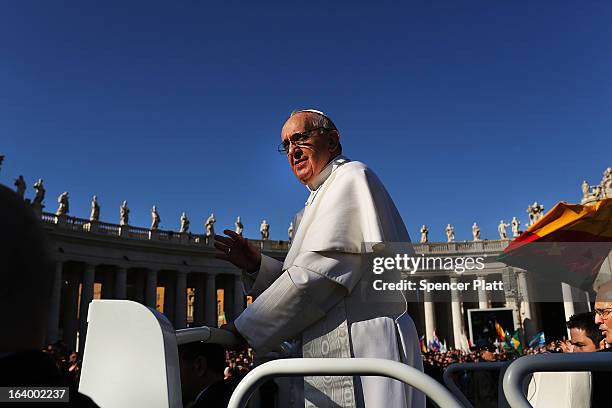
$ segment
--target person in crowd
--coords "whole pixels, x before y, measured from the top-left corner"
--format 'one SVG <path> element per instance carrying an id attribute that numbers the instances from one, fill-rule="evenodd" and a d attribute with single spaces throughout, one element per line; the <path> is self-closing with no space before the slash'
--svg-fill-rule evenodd
<path id="1" fill-rule="evenodd" d="M 557 372 L 535 373 L 530 383 L 528 394 L 529 401 L 535 408 L 551 406 L 574 408 L 582 407 L 587 408 L 607 406 L 606 401 L 599 400 L 601 392 L 597 391 L 609 386 L 609 382 L 605 379 L 609 375 L 595 372 Z M 596 352 L 600 350 L 604 335 L 600 330 L 596 322 L 603 309 L 605 314 L 605 305 L 599 309 L 596 302 L 596 313 L 591 312 L 572 315 L 566 324 L 570 332 L 570 339 L 560 343 L 559 348 L 564 352 L 568 353 Z"/>
<path id="2" fill-rule="evenodd" d="M 595 321 L 595 313 L 589 312 L 571 316 L 567 323 L 567 326 L 570 332 L 570 339 L 566 342 L 562 343 L 563 352 L 594 352 L 600 349 L 601 342 L 604 337 L 599 330 Z"/>
<path id="3" fill-rule="evenodd" d="M 597 352 L 612 352 L 612 348 L 608 347 L 612 344 L 612 280 L 605 283 L 598 288 L 594 308 L 594 320 L 596 325 L 604 338 L 604 346 Z M 592 378 L 591 408 L 608 407 L 610 406 L 609 388 L 612 383 L 612 373 L 605 371 L 592 371 Z"/>
<path id="4" fill-rule="evenodd" d="M 474 400 L 474 407 L 483 408 L 496 408 L 498 405 L 498 391 L 499 371 L 481 370 L 475 370 L 472 377 L 472 393 Z M 497 361 L 496 348 L 493 344 L 483 344 L 477 348 L 479 356 L 478 355 L 478 360 L 484 363 Z"/>
<path id="5" fill-rule="evenodd" d="M 78 354 L 75 352 L 71 352 L 68 361 L 67 375 L 72 379 L 75 384 L 79 384 L 80 374 L 80 362 L 78 358 Z"/>
<path id="6" fill-rule="evenodd" d="M 608 345 L 612 344 L 612 281 L 602 284 L 597 293 L 594 310 L 595 312 L 595 322 L 604 337 L 606 342 Z"/>
<path id="7" fill-rule="evenodd" d="M 229 381 L 232 380 L 233 376 L 233 372 L 232 368 L 228 366 L 229 367 L 225 367 L 224 372 L 224 379 L 225 381 Z"/>
<path id="8" fill-rule="evenodd" d="M 225 351 L 221 345 L 201 342 L 195 342 L 179 346 L 179 357 L 183 403 L 188 408 L 226 408 L 232 392 L 232 387 L 224 380 L 225 358 Z"/>

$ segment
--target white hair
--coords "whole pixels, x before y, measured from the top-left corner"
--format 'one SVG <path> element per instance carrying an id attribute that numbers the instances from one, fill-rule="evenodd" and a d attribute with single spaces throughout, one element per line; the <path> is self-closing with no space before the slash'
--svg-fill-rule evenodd
<path id="1" fill-rule="evenodd" d="M 290 114 L 290 118 L 297 114 L 302 113 L 310 113 L 314 115 L 308 115 L 307 123 L 308 123 L 310 129 L 319 128 L 328 131 L 335 131 L 339 136 L 339 131 L 334 123 L 326 114 L 321 111 L 313 109 L 303 109 L 299 110 L 295 110 Z M 340 142 L 338 142 L 338 154 L 342 154 L 342 146 Z"/>
<path id="2" fill-rule="evenodd" d="M 299 113 L 312 113 L 315 115 L 309 115 L 309 123 L 312 128 L 322 128 L 328 130 L 337 130 L 337 128 L 333 121 L 324 113 L 321 111 L 313 109 L 303 109 L 301 110 L 296 110 L 291 113 L 290 116 L 291 117 Z"/>

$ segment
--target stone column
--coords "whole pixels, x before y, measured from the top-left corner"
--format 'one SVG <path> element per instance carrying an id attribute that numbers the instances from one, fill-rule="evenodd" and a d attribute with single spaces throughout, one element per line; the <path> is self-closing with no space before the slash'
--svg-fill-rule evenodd
<path id="1" fill-rule="evenodd" d="M 173 325 L 175 320 L 176 286 L 176 278 L 173 272 L 171 272 L 167 275 L 167 279 L 164 292 L 164 314 Z"/>
<path id="2" fill-rule="evenodd" d="M 242 312 L 245 308 L 246 299 L 245 298 L 244 290 L 242 282 L 240 275 L 235 275 L 234 278 L 234 315 L 232 320 L 235 320 Z"/>
<path id="3" fill-rule="evenodd" d="M 114 295 L 115 299 L 127 299 L 127 272 L 126 268 L 122 266 L 118 266 L 115 273 L 115 286 Z"/>
<path id="4" fill-rule="evenodd" d="M 194 275 L 195 287 L 194 314 L 194 326 L 201 326 L 205 325 L 205 315 L 206 293 L 205 294 L 206 286 L 205 277 L 202 273 L 198 273 Z"/>
<path id="5" fill-rule="evenodd" d="M 565 321 L 568 321 L 571 316 L 575 314 L 574 302 L 573 300 L 572 291 L 572 287 L 562 281 L 561 285 L 564 308 L 565 316 Z M 569 339 L 569 329 L 567 329 L 568 337 Z"/>
<path id="6" fill-rule="evenodd" d="M 460 348 L 462 344 L 463 326 L 463 316 L 461 310 L 461 295 L 459 291 L 455 289 L 456 290 L 451 290 L 451 310 L 453 331 L 454 345 L 456 349 Z M 458 278 L 454 277 L 450 277 L 450 283 L 456 285 L 458 282 Z"/>
<path id="7" fill-rule="evenodd" d="M 511 309 L 513 318 L 514 327 L 517 328 L 521 327 L 521 318 L 519 308 L 517 302 L 519 295 L 515 290 L 518 286 L 516 273 L 513 267 L 506 267 L 502 273 L 502 276 L 504 284 L 504 306 Z"/>
<path id="8" fill-rule="evenodd" d="M 76 351 L 76 341 L 78 326 L 77 314 L 79 281 L 78 277 L 72 270 L 67 276 L 68 283 L 67 298 L 65 303 L 65 307 L 62 313 L 63 315 L 63 337 L 62 339 L 70 351 Z"/>
<path id="9" fill-rule="evenodd" d="M 572 287 L 572 292 L 574 303 L 576 313 L 583 313 L 592 312 L 591 307 L 589 293 L 578 288 Z"/>
<path id="10" fill-rule="evenodd" d="M 424 292 L 424 304 L 425 326 L 425 337 L 428 343 L 433 340 L 433 336 L 436 325 L 435 306 L 432 298 L 433 296 L 431 292 Z M 429 283 L 430 279 L 425 279 L 426 282 Z"/>
<path id="11" fill-rule="evenodd" d="M 561 285 L 565 316 L 565 320 L 568 321 L 571 316 L 577 314 L 590 312 L 590 304 L 588 300 L 588 293 L 562 282 Z M 568 330 L 568 339 L 569 337 L 569 328 Z"/>
<path id="12" fill-rule="evenodd" d="M 58 341 L 59 333 L 60 308 L 61 300 L 62 278 L 63 262 L 59 261 L 56 261 L 52 284 L 52 288 L 49 306 L 49 310 L 47 326 L 47 343 L 50 344 Z"/>
<path id="13" fill-rule="evenodd" d="M 490 307 L 489 296 L 488 292 L 483 288 L 479 287 L 478 292 L 478 301 L 479 309 L 487 309 Z M 478 276 L 477 279 L 482 280 L 486 280 L 484 276 Z"/>
<path id="14" fill-rule="evenodd" d="M 82 281 L 79 318 L 79 342 L 78 351 L 82 356 L 84 349 L 86 338 L 88 309 L 89 305 L 93 298 L 95 271 L 95 265 L 87 264 L 84 271 Z"/>
<path id="15" fill-rule="evenodd" d="M 101 298 L 104 299 L 112 299 L 113 297 L 113 290 L 112 281 L 113 281 L 111 273 L 108 271 L 104 271 L 103 275 L 102 276 L 102 283 Z"/>
<path id="16" fill-rule="evenodd" d="M 520 326 L 520 318 L 519 309 L 515 300 L 510 298 L 506 294 L 505 307 L 508 308 L 512 309 L 513 321 L 515 328 L 521 327 Z"/>
<path id="17" fill-rule="evenodd" d="M 134 288 L 133 294 L 134 298 L 133 300 L 141 304 L 145 304 L 145 275 L 146 271 L 136 270 L 134 274 L 134 278 L 132 281 Z"/>
<path id="18" fill-rule="evenodd" d="M 157 291 L 157 281 L 158 271 L 154 269 L 148 269 L 146 272 L 145 298 L 145 305 L 152 308 L 156 309 Z"/>
<path id="19" fill-rule="evenodd" d="M 176 289 L 175 302 L 175 318 L 174 325 L 175 329 L 180 329 L 186 327 L 186 309 L 187 287 L 186 282 L 187 272 L 183 271 L 177 271 Z"/>
<path id="20" fill-rule="evenodd" d="M 517 274 L 517 284 L 521 299 L 521 320 L 528 319 L 533 320 L 529 290 L 527 278 L 525 271 L 519 271 Z"/>
<path id="21" fill-rule="evenodd" d="M 217 302 L 216 279 L 216 275 L 209 273 L 206 276 L 205 306 L 204 308 L 205 320 L 205 325 L 212 327 L 217 327 Z"/>

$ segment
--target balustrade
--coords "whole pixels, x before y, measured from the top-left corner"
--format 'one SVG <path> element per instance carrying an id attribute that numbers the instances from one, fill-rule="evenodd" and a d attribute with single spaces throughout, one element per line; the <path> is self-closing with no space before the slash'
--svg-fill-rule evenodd
<path id="1" fill-rule="evenodd" d="M 58 223 L 56 214 L 43 212 L 41 218 L 43 222 L 57 228 L 88 232 L 94 234 L 109 235 L 131 239 L 147 241 L 152 240 L 184 245 L 199 246 L 208 246 L 207 237 L 203 234 L 182 233 L 168 230 L 157 230 L 153 231 L 147 228 L 132 226 L 121 226 L 117 224 L 102 222 L 92 222 L 86 219 L 66 215 L 65 222 Z M 443 242 L 421 243 L 412 244 L 417 254 L 433 253 L 478 252 L 498 252 L 507 247 L 510 241 L 506 240 L 493 240 L 489 241 Z M 265 251 L 289 251 L 290 241 L 251 239 L 251 244 Z M 124 234 L 120 234 L 123 228 Z M 95 224 L 96 228 L 91 227 Z"/>

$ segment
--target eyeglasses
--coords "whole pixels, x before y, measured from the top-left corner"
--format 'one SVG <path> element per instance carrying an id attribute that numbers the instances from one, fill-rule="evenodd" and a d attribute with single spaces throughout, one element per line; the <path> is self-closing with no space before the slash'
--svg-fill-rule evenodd
<path id="1" fill-rule="evenodd" d="M 301 148 L 306 146 L 306 143 L 310 138 L 309 134 L 316 131 L 321 130 L 331 131 L 336 129 L 332 129 L 323 127 L 319 127 L 311 129 L 301 132 L 302 133 L 297 132 L 292 135 L 280 143 L 277 148 L 278 152 L 281 154 L 287 155 L 289 152 L 291 144 L 295 147 L 299 147 Z"/>
<path id="2" fill-rule="evenodd" d="M 604 309 L 594 309 L 594 312 L 604 320 L 609 318 L 611 313 L 612 313 L 612 308 L 608 308 Z"/>

